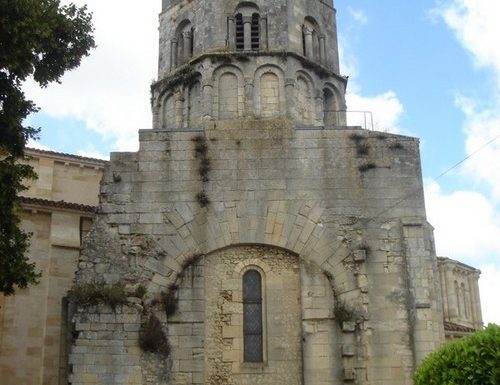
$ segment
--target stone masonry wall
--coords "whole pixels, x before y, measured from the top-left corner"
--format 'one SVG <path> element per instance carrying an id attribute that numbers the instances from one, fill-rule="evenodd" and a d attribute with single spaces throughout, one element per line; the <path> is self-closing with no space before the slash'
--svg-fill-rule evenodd
<path id="1" fill-rule="evenodd" d="M 254 246 L 229 248 L 208 255 L 205 259 L 206 340 L 205 345 L 205 385 L 248 385 L 257 383 L 265 385 L 276 384 L 302 385 L 301 320 L 299 271 L 299 262 L 297 257 L 280 250 Z M 243 363 L 243 324 L 242 279 L 244 272 L 251 268 L 256 269 L 262 274 L 264 332 L 263 337 L 264 363 Z"/>
<path id="2" fill-rule="evenodd" d="M 149 296 L 155 296 L 188 275 L 195 282 L 201 280 L 202 265 L 186 268 L 194 256 L 203 255 L 203 271 L 229 272 L 231 262 L 221 263 L 211 255 L 219 250 L 240 245 L 265 245 L 267 250 L 279 248 L 299 257 L 301 305 L 302 363 L 305 384 L 349 383 L 387 385 L 411 384 L 410 373 L 423 355 L 437 347 L 442 338 L 442 318 L 432 238 L 425 217 L 417 140 L 412 138 L 356 129 L 295 129 L 284 119 L 208 122 L 202 131 L 145 130 L 140 132 L 141 147 L 138 153 L 113 154 L 102 185 L 100 210 L 90 242 L 82 253 L 77 282 L 99 280 L 110 284 L 120 281 L 133 288 L 140 283 L 147 285 Z M 213 313 L 209 287 L 203 292 L 181 285 L 179 293 L 180 313 L 164 322 L 173 340 L 171 377 L 158 369 L 141 366 L 142 373 L 160 383 L 200 383 L 202 371 L 205 384 L 212 371 L 207 348 L 215 335 L 210 326 Z M 222 357 L 232 371 L 242 363 L 232 352 Z M 174 329 L 183 330 L 186 345 L 176 342 Z M 118 379 L 111 384 L 127 384 L 131 377 Z M 238 383 L 238 376 L 231 371 L 228 382 Z M 83 384 L 80 373 L 75 372 L 73 378 Z M 238 256 L 244 260 L 253 254 L 249 252 Z M 292 374 L 296 363 L 286 366 Z M 205 336 L 199 336 L 203 320 Z"/>

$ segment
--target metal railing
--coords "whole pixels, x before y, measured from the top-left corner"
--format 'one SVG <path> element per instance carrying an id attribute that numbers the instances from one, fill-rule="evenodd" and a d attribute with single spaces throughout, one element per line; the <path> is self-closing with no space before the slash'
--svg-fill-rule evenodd
<path id="1" fill-rule="evenodd" d="M 363 128 L 363 129 L 374 130 L 373 115 L 371 111 L 350 111 L 328 110 L 324 110 L 324 123 L 326 129 L 331 128 L 338 127 L 355 126 Z"/>

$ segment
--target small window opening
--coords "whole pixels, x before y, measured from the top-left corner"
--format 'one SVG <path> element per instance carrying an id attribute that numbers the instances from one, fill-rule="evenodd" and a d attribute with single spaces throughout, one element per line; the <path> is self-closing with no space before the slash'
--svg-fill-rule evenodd
<path id="1" fill-rule="evenodd" d="M 263 362 L 263 338 L 262 315 L 262 282 L 260 273 L 255 270 L 248 270 L 243 277 L 243 306 L 244 358 L 244 362 Z"/>
<path id="2" fill-rule="evenodd" d="M 304 26 L 302 29 L 302 50 L 303 56 L 306 56 L 306 42 L 304 30 Z"/>

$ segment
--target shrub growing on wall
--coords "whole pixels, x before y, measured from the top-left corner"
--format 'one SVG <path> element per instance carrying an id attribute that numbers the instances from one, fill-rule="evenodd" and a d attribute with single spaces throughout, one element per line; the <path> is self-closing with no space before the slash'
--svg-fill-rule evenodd
<path id="1" fill-rule="evenodd" d="M 420 365 L 414 375 L 414 385 L 500 385 L 500 326 L 491 324 L 485 330 L 477 332 L 470 336 L 463 339 L 448 343 L 443 346 L 437 351 L 429 355 Z"/>

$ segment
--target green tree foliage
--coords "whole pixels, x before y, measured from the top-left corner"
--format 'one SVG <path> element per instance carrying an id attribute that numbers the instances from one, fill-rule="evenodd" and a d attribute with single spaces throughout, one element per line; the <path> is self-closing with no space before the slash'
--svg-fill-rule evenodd
<path id="1" fill-rule="evenodd" d="M 31 76 L 42 88 L 53 82 L 58 82 L 64 73 L 79 66 L 82 57 L 87 56 L 91 49 L 95 47 L 91 15 L 86 8 L 73 5 L 61 5 L 59 0 L 0 0 L 0 291 L 7 295 L 14 293 L 15 287 L 23 288 L 38 281 L 40 274 L 36 272 L 35 266 L 29 262 L 25 254 L 29 246 L 29 235 L 20 229 L 20 221 L 16 214 L 19 203 L 18 194 L 26 188 L 22 181 L 36 177 L 31 167 L 21 163 L 25 157 L 24 150 L 28 139 L 37 137 L 39 129 L 23 125 L 23 121 L 29 114 L 37 111 L 35 104 L 26 98 L 21 88 L 24 81 Z"/>
<path id="2" fill-rule="evenodd" d="M 429 355 L 420 365 L 414 375 L 414 385 L 500 385 L 500 326 L 491 324 L 484 330 L 477 332 L 470 336 L 463 339 L 448 343 L 443 346 L 437 351 Z"/>

